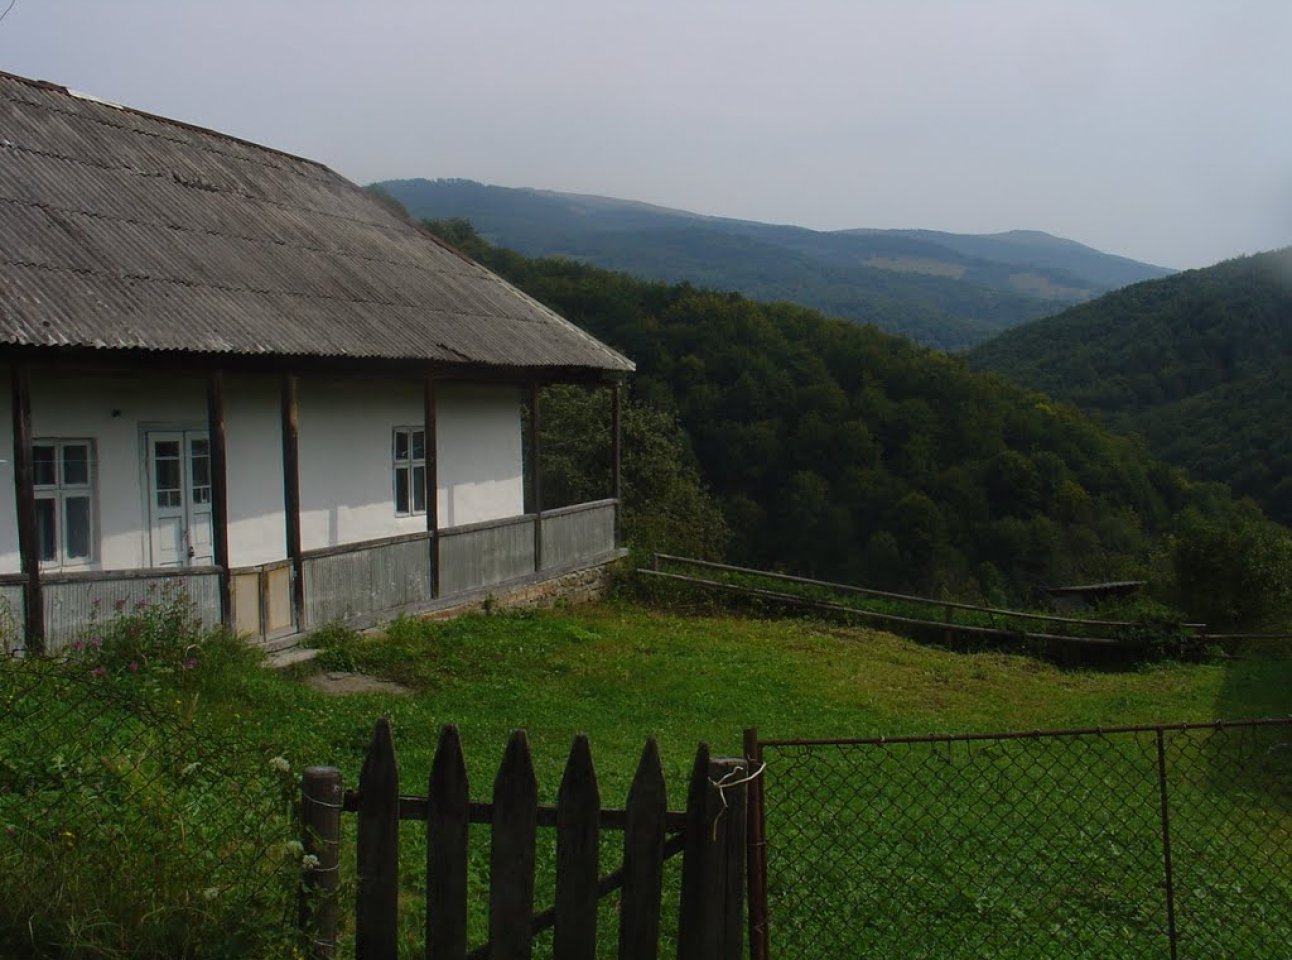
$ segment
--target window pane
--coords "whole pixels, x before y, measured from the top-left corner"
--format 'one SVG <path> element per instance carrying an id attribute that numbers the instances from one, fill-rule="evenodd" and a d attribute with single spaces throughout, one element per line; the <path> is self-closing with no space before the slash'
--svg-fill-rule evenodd
<path id="1" fill-rule="evenodd" d="M 420 460 L 425 458 L 425 434 L 424 430 L 416 430 L 412 432 L 412 458 L 415 460 Z"/>
<path id="2" fill-rule="evenodd" d="M 407 514 L 409 510 L 409 476 L 407 467 L 400 467 L 395 469 L 395 506 L 397 514 Z"/>
<path id="3" fill-rule="evenodd" d="M 54 499 L 45 498 L 36 500 L 37 538 L 38 555 L 41 561 L 53 561 L 57 559 L 56 503 Z"/>
<path id="4" fill-rule="evenodd" d="M 190 442 L 190 480 L 192 487 L 192 503 L 200 505 L 210 503 L 211 492 L 210 485 L 210 462 L 208 441 L 204 439 L 196 439 Z"/>
<path id="5" fill-rule="evenodd" d="M 159 441 L 154 444 L 154 481 L 158 507 L 176 507 L 181 504 L 180 467 L 180 445 L 178 441 Z"/>
<path id="6" fill-rule="evenodd" d="M 413 470 L 412 488 L 414 512 L 424 512 L 426 508 L 425 486 L 426 480 L 426 470 L 424 466 L 415 466 Z"/>
<path id="7" fill-rule="evenodd" d="M 394 460 L 408 460 L 408 432 L 404 430 L 394 430 Z"/>
<path id="8" fill-rule="evenodd" d="M 89 449 L 87 444 L 65 444 L 62 449 L 63 485 L 82 486 L 89 484 Z"/>
<path id="9" fill-rule="evenodd" d="M 64 499 L 65 513 L 66 559 L 88 559 L 90 555 L 90 498 L 81 496 L 69 496 Z"/>
<path id="10" fill-rule="evenodd" d="M 33 449 L 33 470 L 34 484 L 38 486 L 57 486 L 56 459 L 56 448 L 51 445 L 35 445 Z"/>

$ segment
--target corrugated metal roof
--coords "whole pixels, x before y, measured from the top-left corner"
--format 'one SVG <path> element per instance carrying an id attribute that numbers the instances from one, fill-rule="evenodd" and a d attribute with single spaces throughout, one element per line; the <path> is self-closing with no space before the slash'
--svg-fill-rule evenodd
<path id="1" fill-rule="evenodd" d="M 239 354 L 425 360 L 521 367 L 566 367 L 629 372 L 633 363 L 489 272 L 395 215 L 357 186 L 321 165 L 220 134 L 82 97 L 55 86 L 0 73 L 0 343 Z"/>

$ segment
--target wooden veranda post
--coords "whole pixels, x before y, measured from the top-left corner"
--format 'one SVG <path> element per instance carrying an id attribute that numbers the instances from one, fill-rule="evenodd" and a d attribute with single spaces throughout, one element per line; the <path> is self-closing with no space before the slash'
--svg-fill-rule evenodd
<path id="1" fill-rule="evenodd" d="M 614 547 L 619 548 L 622 543 L 621 523 L 622 507 L 622 480 L 621 476 L 622 456 L 622 432 L 621 385 L 616 380 L 611 386 L 612 438 L 612 496 L 616 502 L 614 520 Z"/>
<path id="2" fill-rule="evenodd" d="M 24 647 L 31 654 L 39 655 L 45 652 L 44 613 L 40 574 L 40 559 L 34 485 L 29 372 L 26 364 L 19 362 L 12 367 L 13 446 L 18 535 L 21 569 L 24 576 Z"/>
<path id="3" fill-rule="evenodd" d="M 340 771 L 336 767 L 312 766 L 303 770 L 301 785 L 301 820 L 305 856 L 316 858 L 314 864 L 303 869 L 299 914 L 299 922 L 305 938 L 305 949 L 310 960 L 331 960 L 335 955 L 337 928 L 337 902 L 340 818 L 342 803 L 342 783 Z"/>
<path id="4" fill-rule="evenodd" d="M 298 630 L 305 630 L 304 613 L 304 592 L 300 513 L 299 438 L 299 405 L 297 376 L 284 372 L 280 387 L 281 431 L 286 552 L 290 567 L 293 622 Z"/>
<path id="5" fill-rule="evenodd" d="M 231 578 L 229 563 L 226 431 L 223 392 L 224 376 L 220 369 L 209 371 L 207 379 L 207 403 L 213 545 L 213 562 L 219 569 L 219 585 L 221 621 L 226 627 L 232 626 Z"/>
<path id="6" fill-rule="evenodd" d="M 424 382 L 424 437 L 426 528 L 432 535 L 429 546 L 430 554 L 431 589 L 430 594 L 434 599 L 440 596 L 440 553 L 438 487 L 438 441 L 437 437 L 438 407 L 437 382 L 433 375 L 428 375 Z"/>
<path id="7" fill-rule="evenodd" d="M 531 381 L 529 387 L 529 403 L 530 409 L 529 428 L 531 505 L 535 516 L 534 525 L 534 567 L 536 573 L 543 568 L 542 551 L 542 499 L 541 470 L 541 439 L 540 386 L 537 381 Z"/>

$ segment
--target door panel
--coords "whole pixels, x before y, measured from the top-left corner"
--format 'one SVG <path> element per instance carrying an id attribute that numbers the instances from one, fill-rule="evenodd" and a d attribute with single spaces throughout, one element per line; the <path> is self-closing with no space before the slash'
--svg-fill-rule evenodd
<path id="1" fill-rule="evenodd" d="M 209 444 L 205 431 L 149 431 L 146 437 L 151 566 L 210 565 L 213 561 L 213 534 L 210 502 L 211 498 Z"/>

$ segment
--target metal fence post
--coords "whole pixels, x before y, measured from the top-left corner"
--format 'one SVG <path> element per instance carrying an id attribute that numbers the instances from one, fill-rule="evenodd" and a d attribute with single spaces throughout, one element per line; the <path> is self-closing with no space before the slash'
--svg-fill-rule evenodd
<path id="1" fill-rule="evenodd" d="M 299 923 L 305 942 L 307 956 L 314 960 L 330 960 L 335 954 L 337 926 L 337 901 L 340 817 L 342 804 L 342 783 L 340 771 L 336 767 L 310 766 L 302 772 L 300 817 L 305 857 L 302 870 L 302 888 L 299 906 Z"/>
<path id="2" fill-rule="evenodd" d="M 768 960 L 766 868 L 764 794 L 762 773 L 765 769 L 757 729 L 751 727 L 744 730 L 744 751 L 752 780 L 748 783 L 747 806 L 747 870 L 749 955 L 750 960 Z"/>
<path id="3" fill-rule="evenodd" d="M 1158 726 L 1156 734 L 1157 770 L 1160 806 L 1161 832 L 1169 947 L 1169 955 L 1172 960 L 1177 959 L 1177 937 L 1175 915 L 1173 874 L 1171 854 L 1168 793 L 1165 758 L 1164 731 Z"/>

